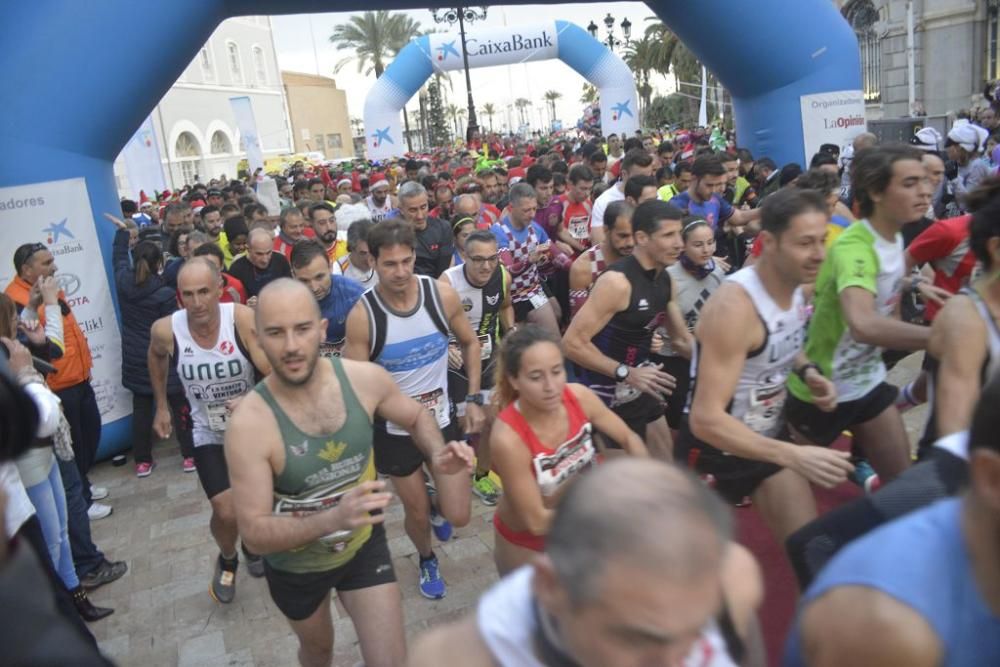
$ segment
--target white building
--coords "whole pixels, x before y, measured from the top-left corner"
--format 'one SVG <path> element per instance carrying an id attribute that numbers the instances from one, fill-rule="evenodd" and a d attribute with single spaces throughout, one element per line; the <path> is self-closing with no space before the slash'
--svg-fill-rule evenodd
<path id="1" fill-rule="evenodd" d="M 238 96 L 250 97 L 264 156 L 292 153 L 289 116 L 268 17 L 240 17 L 226 20 L 219 26 L 151 114 L 164 167 L 164 177 L 167 187 L 174 189 L 193 183 L 196 174 L 203 183 L 216 176 L 237 177 L 237 162 L 246 157 L 229 99 Z M 115 174 L 121 195 L 138 198 L 130 183 L 121 156 L 115 161 Z"/>

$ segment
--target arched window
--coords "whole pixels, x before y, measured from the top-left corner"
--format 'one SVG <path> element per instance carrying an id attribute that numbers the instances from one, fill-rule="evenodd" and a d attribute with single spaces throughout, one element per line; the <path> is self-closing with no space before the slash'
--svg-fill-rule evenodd
<path id="1" fill-rule="evenodd" d="M 182 132 L 178 137 L 175 144 L 175 154 L 180 167 L 182 178 L 186 184 L 192 184 L 195 180 L 195 176 L 199 173 L 201 153 L 201 148 L 197 139 L 189 132 Z"/>
<path id="2" fill-rule="evenodd" d="M 239 47 L 236 43 L 231 41 L 226 44 L 231 76 L 234 85 L 242 85 L 243 79 Z"/>
<path id="3" fill-rule="evenodd" d="M 870 0 L 854 0 L 843 7 L 843 14 L 856 33 L 859 46 L 863 78 L 864 97 L 866 104 L 876 104 L 881 102 L 881 36 L 878 32 L 876 25 L 880 19 L 878 11 Z"/>
<path id="4" fill-rule="evenodd" d="M 259 46 L 255 45 L 252 49 L 252 55 L 255 71 L 255 75 L 257 84 L 262 86 L 267 85 L 267 71 L 264 53 L 263 49 Z"/>
<path id="5" fill-rule="evenodd" d="M 203 78 L 206 81 L 214 81 L 215 77 L 214 65 L 207 45 L 200 50 L 198 58 Z"/>
<path id="6" fill-rule="evenodd" d="M 228 136 L 220 130 L 216 130 L 211 137 L 210 150 L 211 154 L 227 154 L 232 152 L 232 146 Z"/>

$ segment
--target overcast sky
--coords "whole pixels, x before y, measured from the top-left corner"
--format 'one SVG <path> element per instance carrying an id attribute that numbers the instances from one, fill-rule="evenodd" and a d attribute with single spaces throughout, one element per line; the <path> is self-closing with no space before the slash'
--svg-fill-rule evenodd
<path id="1" fill-rule="evenodd" d="M 575 124 L 584 106 L 579 102 L 585 80 L 561 61 L 551 60 L 511 66 L 494 67 L 471 70 L 473 94 L 481 126 L 489 128 L 489 121 L 481 115 L 483 103 L 492 103 L 500 113 L 493 120 L 494 128 L 499 130 L 506 122 L 508 106 L 517 98 L 525 97 L 535 102 L 531 122 L 533 127 L 539 127 L 539 110 L 546 108 L 542 97 L 547 90 L 557 90 L 564 96 L 556 103 L 557 117 L 566 125 Z M 374 74 L 367 77 L 358 73 L 356 64 L 350 63 L 334 75 L 335 64 L 352 53 L 337 50 L 328 40 L 334 26 L 347 21 L 351 13 L 326 13 L 271 17 L 280 69 L 332 76 L 340 89 L 346 89 L 350 116 L 362 118 L 364 99 L 375 80 Z M 617 25 L 625 16 L 632 22 L 632 36 L 640 36 L 653 13 L 644 2 L 623 2 L 619 3 L 503 6 L 490 6 L 485 20 L 473 26 L 516 26 L 560 19 L 573 21 L 585 29 L 591 20 L 600 26 L 599 38 L 603 39 L 606 33 L 602 21 L 609 10 L 616 20 L 616 35 L 622 37 Z M 466 107 L 466 90 L 463 72 L 451 72 L 452 90 L 445 89 L 446 105 L 453 103 L 462 108 Z M 447 24 L 437 25 L 428 9 L 406 11 L 425 28 L 447 29 Z M 659 78 L 652 83 L 662 93 L 671 88 L 666 79 Z M 416 109 L 416 96 L 407 107 Z M 544 111 L 544 122 L 548 123 L 548 112 Z"/>

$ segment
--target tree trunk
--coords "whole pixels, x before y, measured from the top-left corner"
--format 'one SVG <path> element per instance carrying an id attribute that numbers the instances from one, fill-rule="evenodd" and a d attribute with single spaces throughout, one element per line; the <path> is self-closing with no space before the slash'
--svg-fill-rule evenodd
<path id="1" fill-rule="evenodd" d="M 406 141 L 407 147 L 408 152 L 413 152 L 412 141 L 410 134 L 410 129 L 408 115 L 405 104 L 403 109 L 404 125 L 404 133 Z"/>

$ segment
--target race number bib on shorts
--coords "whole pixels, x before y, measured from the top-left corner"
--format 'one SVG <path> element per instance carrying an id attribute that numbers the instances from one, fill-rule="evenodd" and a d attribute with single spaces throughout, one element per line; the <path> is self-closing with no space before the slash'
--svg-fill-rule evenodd
<path id="1" fill-rule="evenodd" d="M 450 418 L 448 411 L 448 404 L 443 389 L 439 388 L 438 389 L 416 396 L 411 397 L 429 411 L 431 415 L 442 429 L 448 425 Z M 397 425 L 391 422 L 387 422 L 387 433 L 391 435 L 404 436 L 409 435 L 408 431 Z"/>
<path id="2" fill-rule="evenodd" d="M 480 334 L 478 337 L 481 349 L 481 360 L 485 361 L 491 358 L 493 349 L 492 338 L 489 334 Z"/>
<path id="3" fill-rule="evenodd" d="M 210 430 L 218 432 L 224 432 L 227 428 L 230 412 L 225 402 L 215 402 L 206 404 L 206 411 Z"/>
<path id="4" fill-rule="evenodd" d="M 342 496 L 346 493 L 347 488 L 324 496 L 300 500 L 286 497 L 275 497 L 273 511 L 275 515 L 303 517 L 338 506 Z M 341 530 L 319 538 L 318 541 L 332 553 L 342 552 L 347 546 L 348 542 L 355 532 L 351 530 Z"/>
<path id="5" fill-rule="evenodd" d="M 577 434 L 554 450 L 551 454 L 537 454 L 532 460 L 533 470 L 543 496 L 551 496 L 557 492 L 561 485 L 596 462 L 596 451 L 593 444 L 591 423 L 585 423 Z"/>
<path id="6" fill-rule="evenodd" d="M 749 398 L 749 406 L 743 418 L 744 423 L 753 431 L 764 436 L 773 437 L 780 428 L 783 409 L 787 393 L 784 384 L 761 387 L 751 390 Z"/>

